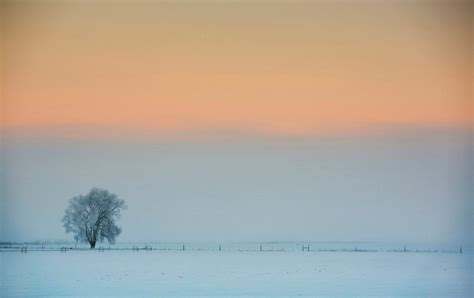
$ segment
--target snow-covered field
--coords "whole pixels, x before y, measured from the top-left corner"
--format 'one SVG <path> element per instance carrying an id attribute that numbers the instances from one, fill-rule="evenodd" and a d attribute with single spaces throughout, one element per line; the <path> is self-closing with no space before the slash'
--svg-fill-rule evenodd
<path id="1" fill-rule="evenodd" d="M 70 251 L 63 253 L 56 251 L 30 251 L 24 255 L 18 252 L 0 252 L 1 260 L 0 297 L 49 296 L 233 296 L 331 296 L 336 297 L 357 296 L 472 297 L 471 286 L 473 279 L 470 254 L 438 253 L 334 252 L 300 252 L 176 251 L 109 251 L 101 252 L 97 251 Z"/>

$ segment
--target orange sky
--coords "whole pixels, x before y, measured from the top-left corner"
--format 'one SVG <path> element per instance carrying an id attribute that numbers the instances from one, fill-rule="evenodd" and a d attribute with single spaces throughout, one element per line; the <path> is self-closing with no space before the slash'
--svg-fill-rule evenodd
<path id="1" fill-rule="evenodd" d="M 3 11 L 2 70 L 3 92 L 3 124 L 5 128 L 95 125 L 123 129 L 169 133 L 199 129 L 208 130 L 234 130 L 255 132 L 301 134 L 383 124 L 433 124 L 462 125 L 472 123 L 471 105 L 472 75 L 472 10 L 468 1 L 390 1 L 377 4 L 346 2 L 335 4 L 320 1 L 291 3 L 261 2 L 171 2 L 128 4 L 111 1 L 77 1 L 4 2 Z"/>

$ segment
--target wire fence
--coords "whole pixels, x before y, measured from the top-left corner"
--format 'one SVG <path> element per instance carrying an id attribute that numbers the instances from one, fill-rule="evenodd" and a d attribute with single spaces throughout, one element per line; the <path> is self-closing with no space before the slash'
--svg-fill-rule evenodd
<path id="1" fill-rule="evenodd" d="M 99 244 L 92 250 L 87 244 L 82 243 L 60 242 L 0 242 L 0 252 L 16 252 L 25 253 L 37 251 L 57 251 L 63 253 L 74 251 L 95 251 L 99 252 L 114 251 L 129 251 L 133 252 L 148 251 L 204 251 L 227 252 L 338 252 L 367 253 L 456 253 L 461 254 L 465 251 L 462 246 L 447 245 L 438 247 L 423 245 L 405 245 L 391 244 L 369 243 L 371 242 L 361 243 L 343 242 L 339 243 L 329 242 L 249 242 L 219 243 L 154 242 L 109 244 L 105 243 Z"/>

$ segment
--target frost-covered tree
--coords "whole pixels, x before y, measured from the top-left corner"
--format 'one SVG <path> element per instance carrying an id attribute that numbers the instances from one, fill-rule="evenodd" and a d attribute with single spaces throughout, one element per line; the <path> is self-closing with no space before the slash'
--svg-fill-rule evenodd
<path id="1" fill-rule="evenodd" d="M 63 219 L 63 224 L 67 233 L 73 233 L 76 241 L 85 242 L 89 243 L 91 249 L 95 248 L 96 242 L 106 240 L 110 243 L 114 243 L 116 238 L 121 232 L 121 228 L 116 225 L 116 220 L 120 217 L 122 212 L 126 207 L 124 200 L 120 199 L 114 194 L 104 189 L 94 188 L 86 195 L 81 195 L 74 197 L 70 200 L 69 205 L 65 212 Z"/>

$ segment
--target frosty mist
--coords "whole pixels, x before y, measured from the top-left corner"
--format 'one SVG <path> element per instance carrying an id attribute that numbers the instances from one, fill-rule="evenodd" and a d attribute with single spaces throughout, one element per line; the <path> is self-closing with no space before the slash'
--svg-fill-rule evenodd
<path id="1" fill-rule="evenodd" d="M 95 185 L 112 191 L 127 201 L 128 208 L 119 225 L 124 229 L 118 241 L 269 241 L 273 240 L 443 242 L 462 244 L 469 240 L 472 189 L 470 171 L 472 153 L 470 145 L 471 132 L 456 128 L 407 128 L 378 134 L 288 137 L 233 134 L 153 139 L 126 138 L 84 139 L 22 137 L 8 138 L 4 148 L 5 164 L 4 228 L 2 240 L 25 241 L 49 239 L 72 239 L 63 230 L 61 220 L 70 198 L 84 193 Z"/>

